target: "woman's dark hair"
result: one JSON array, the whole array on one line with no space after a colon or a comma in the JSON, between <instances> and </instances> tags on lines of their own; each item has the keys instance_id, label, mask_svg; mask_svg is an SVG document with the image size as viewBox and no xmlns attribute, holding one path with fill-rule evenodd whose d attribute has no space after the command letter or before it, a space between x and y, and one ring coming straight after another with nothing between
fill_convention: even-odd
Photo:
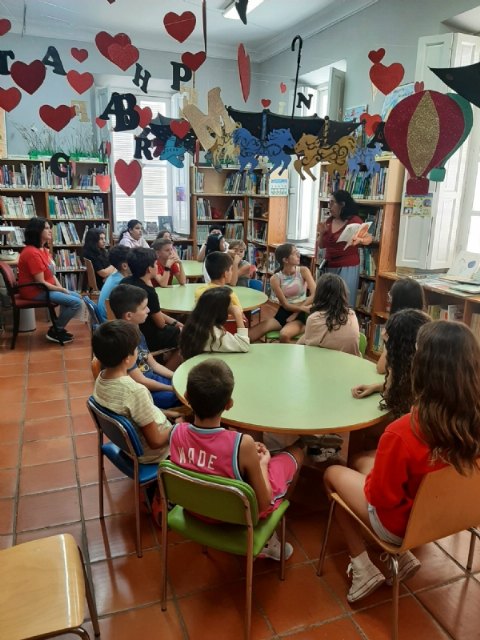
<instances>
[{"instance_id":1,"label":"woman's dark hair","mask_svg":"<svg viewBox=\"0 0 480 640\"><path fill-rule=\"evenodd\" d=\"M291 254L295 249L295 245L291 243L284 243L280 245L275 249L275 259L279 266L275 271L275 273L282 271L284 266L283 261L284 259L288 259Z\"/></svg>"},{"instance_id":2,"label":"woman's dark hair","mask_svg":"<svg viewBox=\"0 0 480 640\"><path fill-rule=\"evenodd\" d=\"M120 234L119 241L123 238L126 233L132 230L135 226L139 225L143 227L142 222L136 219L132 219L127 222L127 223L126 227L122 230Z\"/></svg>"},{"instance_id":3,"label":"woman's dark hair","mask_svg":"<svg viewBox=\"0 0 480 640\"><path fill-rule=\"evenodd\" d=\"M413 402L412 379L411 373L412 361L416 350L417 334L422 326L431 322L431 318L422 311L413 309L405 309L390 316L385 326L385 331L387 335L386 348L386 375L380 405L380 409L388 409L397 418L410 412Z\"/></svg>"},{"instance_id":4,"label":"woman's dark hair","mask_svg":"<svg viewBox=\"0 0 480 640\"><path fill-rule=\"evenodd\" d=\"M162 239L166 236L167 232L170 236L170 238L172 234L170 230L166 228L161 228L163 229L160 229L156 237L156 240Z\"/></svg>"},{"instance_id":5,"label":"woman's dark hair","mask_svg":"<svg viewBox=\"0 0 480 640\"><path fill-rule=\"evenodd\" d=\"M128 255L128 263L132 276L137 278L141 278L145 275L147 268L155 266L156 261L156 255L154 250L149 248L133 248Z\"/></svg>"},{"instance_id":6,"label":"woman's dark hair","mask_svg":"<svg viewBox=\"0 0 480 640\"><path fill-rule=\"evenodd\" d=\"M207 238L205 248L205 257L211 253L215 251L220 251L220 243L223 238L223 235L217 234L210 234Z\"/></svg>"},{"instance_id":7,"label":"woman's dark hair","mask_svg":"<svg viewBox=\"0 0 480 640\"><path fill-rule=\"evenodd\" d=\"M357 204L350 194L350 193L344 190L336 190L332 195L335 200L338 204L343 205L340 215L340 219L344 221L354 216L358 213L358 206Z\"/></svg>"},{"instance_id":8,"label":"woman's dark hair","mask_svg":"<svg viewBox=\"0 0 480 640\"><path fill-rule=\"evenodd\" d=\"M180 350L184 359L188 359L203 352L207 343L209 338L214 339L214 327L222 328L228 317L228 309L231 303L231 290L227 287L214 287L206 290L200 297L194 309L188 318L180 335Z\"/></svg>"},{"instance_id":9,"label":"woman's dark hair","mask_svg":"<svg viewBox=\"0 0 480 640\"><path fill-rule=\"evenodd\" d=\"M390 290L391 304L390 313L393 314L403 309L409 308L423 310L425 306L425 301L423 289L419 283L412 278L403 278L395 282Z\"/></svg>"},{"instance_id":10,"label":"woman's dark hair","mask_svg":"<svg viewBox=\"0 0 480 640\"><path fill-rule=\"evenodd\" d=\"M465 474L478 468L478 458L480 452L480 347L475 337L467 326L462 323L449 321L437 321L421 328L417 337L417 348L412 367L412 377L414 400L413 415L417 418L418 426L413 424L414 431L430 448L433 462L442 461L453 466L457 472Z\"/></svg>"},{"instance_id":11,"label":"woman's dark hair","mask_svg":"<svg viewBox=\"0 0 480 640\"><path fill-rule=\"evenodd\" d=\"M328 331L334 331L347 324L349 315L349 308L346 285L340 276L328 273L322 275L318 280L311 309L311 313L318 311L326 313L326 322Z\"/></svg>"},{"instance_id":12,"label":"woman's dark hair","mask_svg":"<svg viewBox=\"0 0 480 640\"><path fill-rule=\"evenodd\" d=\"M42 248L41 239L41 235L48 221L44 218L38 217L34 217L30 219L25 228L25 245L29 245L34 246L38 248Z\"/></svg>"},{"instance_id":13,"label":"woman's dark hair","mask_svg":"<svg viewBox=\"0 0 480 640\"><path fill-rule=\"evenodd\" d=\"M88 258L90 256L107 255L107 252L105 248L101 249L99 248L98 243L101 235L106 235L105 229L101 228L90 228L87 232L85 238L84 245L82 251L82 256Z\"/></svg>"}]
</instances>

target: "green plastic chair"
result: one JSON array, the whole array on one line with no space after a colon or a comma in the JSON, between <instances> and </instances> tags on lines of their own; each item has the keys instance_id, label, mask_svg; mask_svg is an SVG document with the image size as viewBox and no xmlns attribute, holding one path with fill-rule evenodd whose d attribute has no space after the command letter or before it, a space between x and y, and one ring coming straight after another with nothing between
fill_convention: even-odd
<instances>
[{"instance_id":1,"label":"green plastic chair","mask_svg":"<svg viewBox=\"0 0 480 640\"><path fill-rule=\"evenodd\" d=\"M361 332L360 331L359 338L359 348L362 358L366 357L365 356L367 345L367 338L365 334Z\"/></svg>"},{"instance_id":2,"label":"green plastic chair","mask_svg":"<svg viewBox=\"0 0 480 640\"><path fill-rule=\"evenodd\" d=\"M280 331L274 330L270 331L265 334L265 341L268 342L276 342L280 340ZM293 337L293 340L298 340L301 336L301 334L298 335Z\"/></svg>"},{"instance_id":3,"label":"green plastic chair","mask_svg":"<svg viewBox=\"0 0 480 640\"><path fill-rule=\"evenodd\" d=\"M238 555L246 556L246 592L245 639L250 639L253 566L253 560L261 551L280 523L281 525L281 544L280 579L284 581L285 567L284 549L285 545L285 520L284 515L289 505L288 500L284 500L279 507L264 519L259 520L257 500L253 488L245 482L222 477L203 474L183 469L169 461L162 461L159 466L158 475L162 504L162 610L166 611L167 578L168 529L172 529L187 538L207 547ZM191 513L216 520L219 524L205 522ZM168 512L168 502L177 505Z\"/></svg>"}]
</instances>

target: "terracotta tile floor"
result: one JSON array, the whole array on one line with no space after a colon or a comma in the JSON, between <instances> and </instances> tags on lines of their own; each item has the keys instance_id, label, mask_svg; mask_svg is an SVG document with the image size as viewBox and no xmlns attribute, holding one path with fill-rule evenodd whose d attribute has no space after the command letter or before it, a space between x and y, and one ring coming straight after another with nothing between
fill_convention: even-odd
<instances>
[{"instance_id":1,"label":"terracotta tile floor","mask_svg":"<svg viewBox=\"0 0 480 640\"><path fill-rule=\"evenodd\" d=\"M203 555L197 544L171 536L168 610L164 614L160 608L160 551L158 530L152 525L146 512L142 516L144 556L140 560L135 556L132 484L107 462L108 487L105 498L105 521L98 519L98 493L94 429L84 405L93 385L88 365L90 358L89 334L86 325L72 323L75 341L63 348L45 341L46 324L39 320L36 333L20 335L15 352L10 351L7 333L0 340L0 548L61 532L70 532L82 547L90 565L104 640L124 640L141 637L169 640L232 640L243 637L244 564L237 558L213 551ZM298 640L377 640L390 638L390 590L385 586L354 607L346 602L348 558L340 532L333 531L323 578L315 576L315 565L326 520L326 504L321 487L321 470L304 467L288 517L288 538L295 548L283 583L278 580L277 567L272 561L260 560L255 563L252 636L256 640L287 638ZM469 639L480 638L480 548L476 552L474 577L467 577L460 564L466 561L469 537L463 533L417 550L424 565L418 574L402 588L400 608L400 638L412 640Z\"/></svg>"}]
</instances>

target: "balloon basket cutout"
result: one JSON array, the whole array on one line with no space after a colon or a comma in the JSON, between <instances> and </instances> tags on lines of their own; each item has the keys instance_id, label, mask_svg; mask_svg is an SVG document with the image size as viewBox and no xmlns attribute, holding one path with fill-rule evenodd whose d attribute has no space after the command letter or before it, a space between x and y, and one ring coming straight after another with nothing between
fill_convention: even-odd
<instances>
[{"instance_id":1,"label":"balloon basket cutout","mask_svg":"<svg viewBox=\"0 0 480 640\"><path fill-rule=\"evenodd\" d=\"M442 166L443 161L458 147L465 130L465 120L464 113L458 103L447 95L434 91L427 90L413 94L402 100L392 109L385 126L385 135L387 142L392 150L406 168L410 176L406 186L406 195L425 195L429 193L429 181L427 176L433 168Z\"/></svg>"}]
</instances>

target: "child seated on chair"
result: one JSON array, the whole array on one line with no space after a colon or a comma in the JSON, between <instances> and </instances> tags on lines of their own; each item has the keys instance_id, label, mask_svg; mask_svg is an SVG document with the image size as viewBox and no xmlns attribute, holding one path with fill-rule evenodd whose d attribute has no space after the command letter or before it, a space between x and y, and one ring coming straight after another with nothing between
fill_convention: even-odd
<instances>
[{"instance_id":1,"label":"child seated on chair","mask_svg":"<svg viewBox=\"0 0 480 640\"><path fill-rule=\"evenodd\" d=\"M238 255L239 261L237 268L238 277L237 279L236 286L240 286L249 287L249 279L253 277L256 271L256 267L244 259L246 250L246 246L243 240L234 239L230 241L228 252L233 258Z\"/></svg>"},{"instance_id":2,"label":"child seated on chair","mask_svg":"<svg viewBox=\"0 0 480 640\"><path fill-rule=\"evenodd\" d=\"M173 373L170 369L156 362L149 350L144 335L140 334L136 361L128 371L131 378L148 389L156 406L162 409L169 409L179 404L178 400L171 384ZM113 289L110 295L110 303L111 309L117 319L125 321L138 327L144 322L148 314L147 295L145 291L133 285L120 284Z\"/></svg>"},{"instance_id":3,"label":"child seated on chair","mask_svg":"<svg viewBox=\"0 0 480 640\"><path fill-rule=\"evenodd\" d=\"M205 266L210 278L210 283L199 287L195 291L195 300L197 301L206 290L216 287L222 287L235 284L237 279L236 272L236 268L234 269L235 262L238 264L238 258L236 262L229 253L224 253L216 251L209 254L205 260ZM232 290L231 295L231 300L232 304L238 307L242 311L241 305L237 295Z\"/></svg>"},{"instance_id":4,"label":"child seated on chair","mask_svg":"<svg viewBox=\"0 0 480 640\"><path fill-rule=\"evenodd\" d=\"M128 370L135 365L141 335L137 325L122 320L116 320L101 324L95 331L92 338L92 346L94 354L102 363L104 367L95 383L93 397L100 405L113 412L128 418L136 429L145 453L138 458L140 463L154 463L159 462L168 456L168 440L172 426L165 416L154 404L151 396L145 386L132 379L128 374Z\"/></svg>"},{"instance_id":5,"label":"child seated on chair","mask_svg":"<svg viewBox=\"0 0 480 640\"><path fill-rule=\"evenodd\" d=\"M231 369L221 360L212 358L206 360L192 368L188 376L185 396L194 413L194 424L184 423L176 424L172 430L170 441L170 457L173 462L183 468L203 473L242 480L251 485L255 492L261 517L265 517L276 508L285 496L303 461L303 453L301 449L294 446L272 457L264 445L254 441L250 435L238 433L221 427L221 415L233 406L232 394L234 386L234 379ZM267 557L279 561L281 549L279 539L275 533L264 548L259 557ZM292 545L285 543L285 558L289 558L293 552Z\"/></svg>"}]
</instances>

